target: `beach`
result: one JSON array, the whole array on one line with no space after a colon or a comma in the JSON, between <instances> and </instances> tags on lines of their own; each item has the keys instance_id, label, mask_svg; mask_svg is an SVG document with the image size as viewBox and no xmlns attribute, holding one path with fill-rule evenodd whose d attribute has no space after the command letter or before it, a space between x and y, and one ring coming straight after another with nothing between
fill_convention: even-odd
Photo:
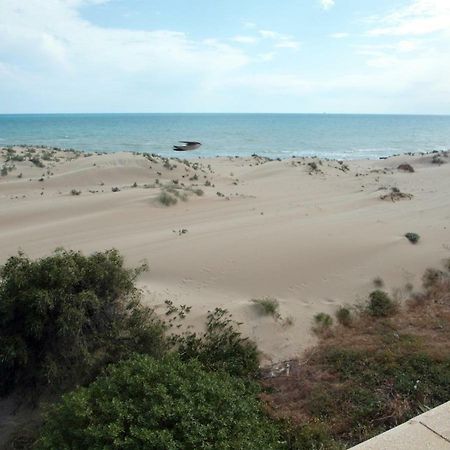
<instances>
[{"instance_id":1,"label":"beach","mask_svg":"<svg viewBox=\"0 0 450 450\"><path fill-rule=\"evenodd\" d=\"M258 156L178 159L126 152L106 154L87 153L18 146L1 149L0 164L4 169L0 178L0 264L20 250L33 258L47 255L58 246L89 253L115 247L125 256L127 266L134 267L146 260L150 269L138 278L144 301L163 314L166 300L193 307L186 322L200 328L208 311L217 307L228 309L241 324L243 332L256 341L263 354L263 363L271 363L298 356L317 339L311 331L314 315L320 312L332 314L342 305L356 305L365 301L377 277L383 281L385 289L401 301L411 289L420 289L422 274L427 267L438 267L443 259L450 257L450 198L450 160L445 152L396 156L385 159L342 161L313 158L270 159ZM252 299L274 298L280 303L277 316L262 314ZM159 201L162 191L177 201L168 207ZM409 232L420 234L420 241L413 245L404 236ZM415 172L397 168L409 164Z\"/></svg>"}]
</instances>

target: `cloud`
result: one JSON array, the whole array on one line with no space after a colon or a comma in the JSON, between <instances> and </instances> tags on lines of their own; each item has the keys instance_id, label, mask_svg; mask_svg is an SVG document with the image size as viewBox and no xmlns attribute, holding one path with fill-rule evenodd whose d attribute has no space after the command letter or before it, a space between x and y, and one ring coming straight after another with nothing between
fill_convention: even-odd
<instances>
[{"instance_id":1,"label":"cloud","mask_svg":"<svg viewBox=\"0 0 450 450\"><path fill-rule=\"evenodd\" d=\"M320 5L322 8L323 9L327 11L328 10L329 10L335 6L335 0L318 0L320 1Z\"/></svg>"},{"instance_id":2,"label":"cloud","mask_svg":"<svg viewBox=\"0 0 450 450\"><path fill-rule=\"evenodd\" d=\"M331 34L330 37L334 39L342 39L346 38L350 36L350 34L346 32L336 32Z\"/></svg>"},{"instance_id":3,"label":"cloud","mask_svg":"<svg viewBox=\"0 0 450 450\"><path fill-rule=\"evenodd\" d=\"M232 41L243 44L255 44L260 40L256 37L252 36L245 36L239 35L232 38L231 39Z\"/></svg>"},{"instance_id":4,"label":"cloud","mask_svg":"<svg viewBox=\"0 0 450 450\"><path fill-rule=\"evenodd\" d=\"M269 30L259 30L259 33L262 38L274 41L274 48L284 48L288 49L297 50L300 48L301 44L298 40L295 40L292 36Z\"/></svg>"},{"instance_id":5,"label":"cloud","mask_svg":"<svg viewBox=\"0 0 450 450\"><path fill-rule=\"evenodd\" d=\"M416 35L426 35L442 31L448 33L450 30L450 0L414 0L407 5L392 11L385 16L373 18L382 25L371 29L368 34L372 36L393 36Z\"/></svg>"}]
</instances>

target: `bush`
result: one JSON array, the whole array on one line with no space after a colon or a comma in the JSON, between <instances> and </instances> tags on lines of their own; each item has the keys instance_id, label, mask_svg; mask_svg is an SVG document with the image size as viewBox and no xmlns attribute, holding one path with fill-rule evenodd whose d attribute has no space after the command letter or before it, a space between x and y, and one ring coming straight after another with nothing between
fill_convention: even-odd
<instances>
[{"instance_id":1,"label":"bush","mask_svg":"<svg viewBox=\"0 0 450 450\"><path fill-rule=\"evenodd\" d=\"M238 329L239 324L232 319L230 314L225 309L217 308L213 311L208 313L205 332L199 336L196 332L186 333L181 336L172 336L178 352L181 358L185 361L195 359L202 363L205 368L212 371L223 371L227 372L231 375L239 377L254 377L258 374L259 368L259 353L255 343L247 338L244 338Z\"/></svg>"},{"instance_id":2,"label":"bush","mask_svg":"<svg viewBox=\"0 0 450 450\"><path fill-rule=\"evenodd\" d=\"M163 336L164 328L161 322L155 318L152 310L141 306L139 300L140 294L134 285L135 277L146 267L130 270L123 268L123 259L115 249L86 256L74 251L57 250L53 255L34 261L21 254L10 258L0 270L0 394L5 394L17 387L34 391L46 386L56 391L67 389L76 384L90 381L105 364L116 361L134 351L155 355L161 353L165 344Z\"/></svg>"},{"instance_id":3,"label":"bush","mask_svg":"<svg viewBox=\"0 0 450 450\"><path fill-rule=\"evenodd\" d=\"M161 191L157 198L157 201L161 204L168 207L169 206L175 205L177 202L177 198L169 193L165 191Z\"/></svg>"},{"instance_id":4,"label":"bush","mask_svg":"<svg viewBox=\"0 0 450 450\"><path fill-rule=\"evenodd\" d=\"M279 303L277 299L269 297L264 297L266 298L258 299L253 299L252 302L261 313L265 315L270 315L274 317L279 317L279 312L278 314L279 307Z\"/></svg>"},{"instance_id":5,"label":"bush","mask_svg":"<svg viewBox=\"0 0 450 450\"><path fill-rule=\"evenodd\" d=\"M254 390L242 381L223 373L207 373L197 361L183 362L172 356L157 360L147 356L138 355L109 368L106 375L98 379L87 388L81 388L63 397L60 404L52 408L46 418L37 447L42 450L86 448L97 449L213 449L279 449L277 430L263 414Z\"/></svg>"},{"instance_id":6,"label":"bush","mask_svg":"<svg viewBox=\"0 0 450 450\"><path fill-rule=\"evenodd\" d=\"M420 239L420 235L416 233L410 232L409 232L405 234L405 236L412 244L416 244Z\"/></svg>"},{"instance_id":7,"label":"bush","mask_svg":"<svg viewBox=\"0 0 450 450\"><path fill-rule=\"evenodd\" d=\"M319 313L314 316L314 322L313 331L317 334L323 334L330 329L333 323L333 319L332 318L329 314L325 313L321 312L323 313Z\"/></svg>"},{"instance_id":8,"label":"bush","mask_svg":"<svg viewBox=\"0 0 450 450\"><path fill-rule=\"evenodd\" d=\"M344 326L350 326L352 321L351 312L349 308L345 307L341 307L337 310L336 315L336 317L339 323Z\"/></svg>"},{"instance_id":9,"label":"bush","mask_svg":"<svg viewBox=\"0 0 450 450\"><path fill-rule=\"evenodd\" d=\"M80 190L72 189L70 192L72 196L78 196L82 193L81 192Z\"/></svg>"},{"instance_id":10,"label":"bush","mask_svg":"<svg viewBox=\"0 0 450 450\"><path fill-rule=\"evenodd\" d=\"M398 310L398 306L384 291L376 290L371 292L369 296L369 303L367 307L369 314L375 317L387 317L392 315Z\"/></svg>"}]
</instances>

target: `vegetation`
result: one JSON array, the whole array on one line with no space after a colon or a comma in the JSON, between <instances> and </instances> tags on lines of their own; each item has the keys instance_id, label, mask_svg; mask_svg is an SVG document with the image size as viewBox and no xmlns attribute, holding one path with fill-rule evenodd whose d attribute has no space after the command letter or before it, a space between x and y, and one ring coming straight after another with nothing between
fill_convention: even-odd
<instances>
[{"instance_id":1,"label":"vegetation","mask_svg":"<svg viewBox=\"0 0 450 450\"><path fill-rule=\"evenodd\" d=\"M258 311L264 315L270 315L276 318L279 318L279 303L277 299L270 297L266 297L259 299L253 299L252 302L258 310Z\"/></svg>"},{"instance_id":2,"label":"vegetation","mask_svg":"<svg viewBox=\"0 0 450 450\"><path fill-rule=\"evenodd\" d=\"M160 355L164 348L163 325L153 316L153 311L139 304L139 292L134 285L135 278L146 267L130 270L123 268L123 259L115 249L86 256L74 251L57 250L53 255L34 261L21 254L10 258L0 271L0 394L4 395L18 387L35 392L47 388L55 388L58 392L89 381L107 364L120 359L134 351L154 355Z\"/></svg>"},{"instance_id":3,"label":"vegetation","mask_svg":"<svg viewBox=\"0 0 450 450\"><path fill-rule=\"evenodd\" d=\"M314 316L314 324L313 331L317 334L322 334L329 330L333 323L333 321L332 317L328 314L321 312L323 313L319 313Z\"/></svg>"},{"instance_id":4,"label":"vegetation","mask_svg":"<svg viewBox=\"0 0 450 450\"><path fill-rule=\"evenodd\" d=\"M42 449L102 448L117 449L201 449L279 449L277 429L264 415L252 389L242 381L221 372L213 373L205 371L198 361L183 362L178 358L171 356L156 360L147 356L137 355L110 368L107 373L89 386L64 396L60 404L52 408L47 417L37 448Z\"/></svg>"},{"instance_id":5,"label":"vegetation","mask_svg":"<svg viewBox=\"0 0 450 450\"><path fill-rule=\"evenodd\" d=\"M161 204L167 207L171 206L176 204L178 200L175 196L163 190L164 191L161 191L157 198L157 201Z\"/></svg>"},{"instance_id":6,"label":"vegetation","mask_svg":"<svg viewBox=\"0 0 450 450\"><path fill-rule=\"evenodd\" d=\"M405 237L413 244L417 244L420 239L420 235L416 233L410 232L409 232L405 234Z\"/></svg>"},{"instance_id":7,"label":"vegetation","mask_svg":"<svg viewBox=\"0 0 450 450\"><path fill-rule=\"evenodd\" d=\"M377 290L371 292L369 296L369 303L367 307L367 310L370 315L376 317L387 317L393 315L397 311L398 307L397 303L392 300L385 291Z\"/></svg>"},{"instance_id":8,"label":"vegetation","mask_svg":"<svg viewBox=\"0 0 450 450\"><path fill-rule=\"evenodd\" d=\"M173 335L172 339L182 360L186 361L195 359L202 363L205 368L212 371L224 371L234 376L248 378L257 377L259 366L259 353L257 348L253 341L243 337L238 330L239 323L235 322L227 311L218 307L213 311L208 313L206 324L206 328L203 334L199 334L194 332L187 332L180 336Z\"/></svg>"},{"instance_id":9,"label":"vegetation","mask_svg":"<svg viewBox=\"0 0 450 450\"><path fill-rule=\"evenodd\" d=\"M289 423L288 434L289 448L324 449L347 448L397 425L429 409L448 401L450 394L450 285L450 273L442 270L437 277L428 278L425 293L414 295L403 308L397 308L393 314L371 315L363 308L353 316L351 328L339 324L329 333L323 335L318 345L306 354L303 360L299 362L300 370L289 377L277 377L264 381L265 393L262 397L269 403L271 415ZM387 298L377 294L371 298Z\"/></svg>"},{"instance_id":10,"label":"vegetation","mask_svg":"<svg viewBox=\"0 0 450 450\"><path fill-rule=\"evenodd\" d=\"M167 301L165 319L157 318L153 310L140 304L140 293L135 286L135 278L146 268L126 269L119 253L114 250L84 256L78 252L57 250L53 255L33 261L21 254L10 258L0 270L0 394L27 393L53 400L39 430L19 426L12 448L58 449L87 448L133 449L137 448L208 449L285 449L289 450L340 449L356 444L446 401L450 396L450 259L443 270L428 269L423 278L424 293L416 294L402 307L381 290L372 291L365 307L351 309L342 306L336 313L337 323L326 313L317 314L314 319L320 342L299 361L289 361L289 370L261 380L259 366L259 353L255 344L240 334L238 325L226 310L218 308L208 313L204 332L193 332L188 326L183 333L183 320L192 308ZM278 318L278 302L274 299L261 299L254 304Z\"/></svg>"}]
</instances>

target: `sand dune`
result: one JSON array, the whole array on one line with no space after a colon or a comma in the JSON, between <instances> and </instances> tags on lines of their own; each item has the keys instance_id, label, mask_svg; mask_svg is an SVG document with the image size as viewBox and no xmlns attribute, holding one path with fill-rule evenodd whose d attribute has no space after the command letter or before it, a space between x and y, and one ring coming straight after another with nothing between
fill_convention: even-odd
<instances>
[{"instance_id":1,"label":"sand dune","mask_svg":"<svg viewBox=\"0 0 450 450\"><path fill-rule=\"evenodd\" d=\"M315 340L310 330L314 314L321 311L333 313L339 305L361 302L373 288L373 278L382 277L389 291L411 282L418 289L423 270L450 256L450 160L444 155L438 156L444 164L437 164L437 155L404 155L383 160L343 162L296 158L273 162L257 157L177 160L126 153L87 156L77 153L56 151L50 154L41 148L30 154L29 149L16 147L15 160L7 161L7 149L1 149L1 165L13 169L0 178L0 263L20 249L34 257L45 255L58 246L90 252L115 247L124 253L130 266L146 258L151 270L139 279L147 301L158 307L167 299L193 306L191 321L199 325L209 309L219 306L229 309L244 325L244 331L257 341L268 360L278 360L297 355ZM281 320L261 316L250 300L267 296L279 299ZM189 197L167 208L156 201L163 186L173 185ZM390 193L392 188L414 195L411 200L381 200L380 196ZM404 237L405 232L417 232L422 237L418 245L412 245ZM412 164L416 172L410 173L396 169L402 163ZM38 157L44 168L29 161L29 157ZM204 196L195 195L194 189L203 189ZM293 324L287 325L283 319L292 318Z\"/></svg>"}]
</instances>

